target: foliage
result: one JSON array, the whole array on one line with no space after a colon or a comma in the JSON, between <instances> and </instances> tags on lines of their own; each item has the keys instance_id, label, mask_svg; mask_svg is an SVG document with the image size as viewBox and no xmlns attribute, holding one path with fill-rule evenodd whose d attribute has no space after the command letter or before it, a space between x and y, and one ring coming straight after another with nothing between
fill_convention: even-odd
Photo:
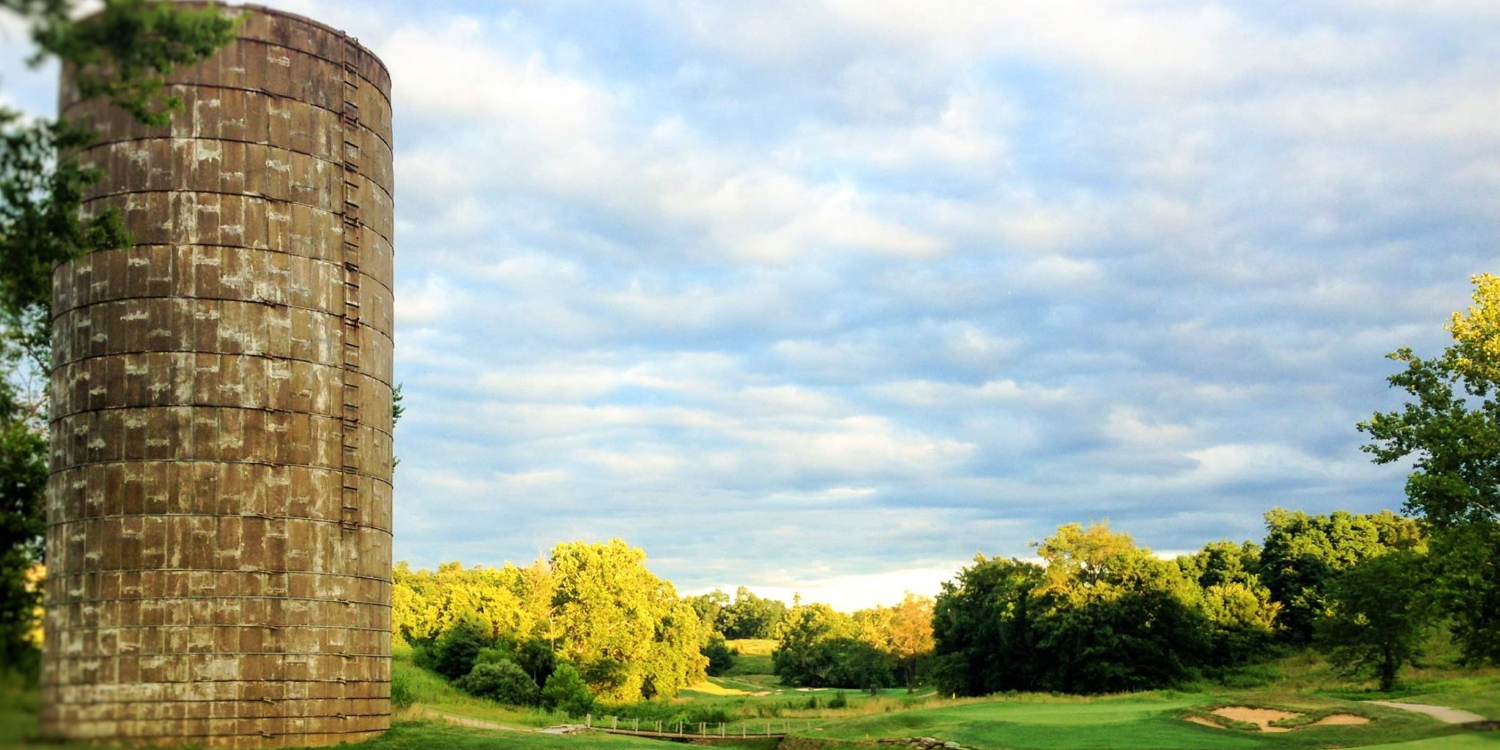
<instances>
[{"instance_id":1,"label":"foliage","mask_svg":"<svg viewBox=\"0 0 1500 750\"><path fill-rule=\"evenodd\" d=\"M457 680L469 674L478 662L481 652L493 645L494 641L487 632L483 622L476 617L468 616L462 618L451 628L438 637L432 648L432 669L450 680Z\"/></svg>"},{"instance_id":2,"label":"foliage","mask_svg":"<svg viewBox=\"0 0 1500 750\"><path fill-rule=\"evenodd\" d=\"M1424 360L1405 347L1388 356L1406 367L1387 379L1391 386L1405 391L1409 400L1401 411L1377 413L1357 426L1373 440L1363 448L1380 464L1412 459L1413 469L1406 482L1407 510L1424 518L1440 541L1434 550L1440 571L1441 602L1471 658L1500 662L1500 575L1481 561L1484 554L1495 549L1496 526L1500 519L1500 390L1500 277L1484 273L1473 277L1473 307L1453 314L1446 326L1454 341L1439 357ZM1465 572L1465 563L1480 563L1480 570Z\"/></svg>"},{"instance_id":3,"label":"foliage","mask_svg":"<svg viewBox=\"0 0 1500 750\"><path fill-rule=\"evenodd\" d=\"M1163 560L1102 523L1088 527L1070 523L1038 546L1044 565L980 556L943 588L934 605L933 626L935 646L933 678L942 693L970 695L1039 690L1090 693L1145 689L1181 683L1212 667L1248 659L1263 649L1278 611L1254 573L1258 568L1254 545L1210 544L1201 552L1173 561Z\"/></svg>"},{"instance_id":4,"label":"foliage","mask_svg":"<svg viewBox=\"0 0 1500 750\"><path fill-rule=\"evenodd\" d=\"M733 603L724 605L720 621L721 631L727 639L759 639L776 638L777 629L787 615L789 609L783 602L757 596L742 585L737 589Z\"/></svg>"},{"instance_id":5,"label":"foliage","mask_svg":"<svg viewBox=\"0 0 1500 750\"><path fill-rule=\"evenodd\" d=\"M1085 528L1070 523L1040 545L1039 552L1046 564L1042 588L1042 608L1034 623L1038 650L1046 655L1040 672L1047 689L1084 693L1137 690L1173 684L1193 675L1204 663L1207 651L1206 618L1195 605L1199 591L1175 563L1158 559L1147 549L1136 547L1129 535L1111 531L1104 523Z\"/></svg>"},{"instance_id":6,"label":"foliage","mask_svg":"<svg viewBox=\"0 0 1500 750\"><path fill-rule=\"evenodd\" d=\"M1473 523L1435 532L1431 547L1431 566L1435 576L1433 590L1438 608L1447 615L1450 628L1462 647L1465 658L1470 661L1500 664L1500 525Z\"/></svg>"},{"instance_id":7,"label":"foliage","mask_svg":"<svg viewBox=\"0 0 1500 750\"><path fill-rule=\"evenodd\" d=\"M816 603L792 609L778 628L778 645L772 656L774 673L781 678L783 684L796 687L866 687L862 685L837 685L832 682L834 665L831 660L832 653L818 647L823 642L838 639L854 639L859 632L851 616L836 611L825 604Z\"/></svg>"},{"instance_id":8,"label":"foliage","mask_svg":"<svg viewBox=\"0 0 1500 750\"><path fill-rule=\"evenodd\" d=\"M455 686L469 694L507 704L525 706L538 704L541 692L534 680L519 666L510 660L504 658L476 663L468 674L455 682Z\"/></svg>"},{"instance_id":9,"label":"foliage","mask_svg":"<svg viewBox=\"0 0 1500 750\"><path fill-rule=\"evenodd\" d=\"M708 641L703 647L701 652L707 659L706 673L710 676L720 676L733 668L736 654L729 648L721 635L716 634L709 637Z\"/></svg>"},{"instance_id":10,"label":"foliage","mask_svg":"<svg viewBox=\"0 0 1500 750\"><path fill-rule=\"evenodd\" d=\"M731 602L729 596L721 590L717 589L711 592L692 597L690 601L702 625L706 632L723 635L726 621L725 611Z\"/></svg>"},{"instance_id":11,"label":"foliage","mask_svg":"<svg viewBox=\"0 0 1500 750\"><path fill-rule=\"evenodd\" d=\"M32 639L42 594L34 582L34 567L42 556L41 542L45 528L43 497L47 476L45 435L30 425L12 417L15 412L10 386L0 380L0 672L13 670L33 676L38 665L38 644Z\"/></svg>"},{"instance_id":12,"label":"foliage","mask_svg":"<svg viewBox=\"0 0 1500 750\"><path fill-rule=\"evenodd\" d=\"M945 582L934 606L935 682L944 694L981 695L1010 690L1033 690L1040 684L1040 667L1032 624L1032 611L1038 606L1037 593L1043 578L1042 568L1034 563L977 555L974 564L959 571L955 581Z\"/></svg>"},{"instance_id":13,"label":"foliage","mask_svg":"<svg viewBox=\"0 0 1500 750\"><path fill-rule=\"evenodd\" d=\"M19 374L46 372L48 359L52 272L54 266L86 252L123 247L130 241L114 211L85 216L81 210L85 190L101 178L99 171L81 167L74 154L95 137L83 127L60 121L30 121L11 108L0 107L0 486L5 490L0 499L0 671L35 672L36 650L30 639L39 594L26 580L44 559L42 495L46 456L42 428L47 408L45 392L21 394L14 384ZM0 0L0 7L27 22L39 47L34 62L54 56L72 69L83 100L103 96L140 119L161 126L181 103L163 93L165 76L177 66L198 63L233 38L238 22L214 8L199 9L149 0L106 0L103 9L84 23L74 21L74 3L69 0Z\"/></svg>"},{"instance_id":14,"label":"foliage","mask_svg":"<svg viewBox=\"0 0 1500 750\"><path fill-rule=\"evenodd\" d=\"M1278 508L1265 514L1267 532L1260 560L1260 576L1270 591L1273 600L1281 604L1279 622L1287 639L1296 644L1311 641L1315 622L1326 608L1325 593L1335 575L1366 559L1395 550L1424 548L1425 540L1418 522L1384 511L1377 514L1357 515L1342 511L1317 516Z\"/></svg>"},{"instance_id":15,"label":"foliage","mask_svg":"<svg viewBox=\"0 0 1500 750\"><path fill-rule=\"evenodd\" d=\"M540 703L545 709L562 711L572 716L580 716L591 711L594 704L594 697L578 672L571 664L564 662L557 665L545 682L540 694Z\"/></svg>"},{"instance_id":16,"label":"foliage","mask_svg":"<svg viewBox=\"0 0 1500 750\"><path fill-rule=\"evenodd\" d=\"M614 701L676 695L681 689L704 678L708 660L699 652L706 637L690 602L678 597L670 583L654 576L645 566L645 553L616 540L606 543L563 543L553 549L550 559L527 567L465 568L459 563L444 563L435 572L415 571L402 562L393 570L393 626L399 635L420 648L430 643L434 670L454 680L468 673L481 648L494 648L501 657L515 663L538 684L545 684L559 658L572 662L597 696ZM456 630L461 650L448 654ZM467 665L460 657L473 652Z\"/></svg>"},{"instance_id":17,"label":"foliage","mask_svg":"<svg viewBox=\"0 0 1500 750\"><path fill-rule=\"evenodd\" d=\"M645 566L645 553L617 539L606 543L562 543L553 548L549 563L555 582L553 626L560 656L583 666L583 675L599 698L616 702L663 695L674 696L684 687L705 678L706 660L699 651L703 638L697 615L690 604L678 598L671 584L655 577Z\"/></svg>"},{"instance_id":18,"label":"foliage","mask_svg":"<svg viewBox=\"0 0 1500 750\"><path fill-rule=\"evenodd\" d=\"M407 708L416 703L416 697L410 682L410 677L407 672L399 670L393 670L391 678L391 699L392 707L398 709Z\"/></svg>"},{"instance_id":19,"label":"foliage","mask_svg":"<svg viewBox=\"0 0 1500 750\"><path fill-rule=\"evenodd\" d=\"M1416 662L1430 625L1425 596L1427 578L1423 556L1413 551L1399 551L1365 560L1337 576L1329 590L1329 614L1317 623L1317 640L1334 665L1350 675L1372 670L1380 680L1380 690L1389 691L1394 685L1399 670L1404 664Z\"/></svg>"}]
</instances>

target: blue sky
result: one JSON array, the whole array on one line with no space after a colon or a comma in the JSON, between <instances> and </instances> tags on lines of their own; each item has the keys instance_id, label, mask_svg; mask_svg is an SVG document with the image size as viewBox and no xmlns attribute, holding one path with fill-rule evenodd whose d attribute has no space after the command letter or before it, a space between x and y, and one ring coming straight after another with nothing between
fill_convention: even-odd
<instances>
[{"instance_id":1,"label":"blue sky","mask_svg":"<svg viewBox=\"0 0 1500 750\"><path fill-rule=\"evenodd\" d=\"M387 61L394 77L397 179L397 369L409 407L397 438L396 555L417 564L528 562L560 540L622 537L648 551L654 569L688 591L737 585L853 606L898 600L904 588L928 593L977 552L1021 556L1060 523L1108 519L1158 551L1188 550L1210 540L1258 538L1267 508L1374 510L1401 505L1403 470L1369 464L1354 422L1400 402L1384 385L1393 348L1440 349L1444 314L1467 303L1469 274L1495 270L1500 171L1500 5L1491 0L1242 2L771 0L764 2L422 2L299 0L279 4L350 31ZM20 72L6 53L4 91L9 101L42 113L53 107L47 73Z\"/></svg>"}]
</instances>

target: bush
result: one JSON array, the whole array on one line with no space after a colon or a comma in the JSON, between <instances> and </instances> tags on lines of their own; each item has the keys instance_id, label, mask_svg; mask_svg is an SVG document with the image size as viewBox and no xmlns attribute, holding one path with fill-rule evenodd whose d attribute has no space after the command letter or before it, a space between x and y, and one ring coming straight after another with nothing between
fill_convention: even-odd
<instances>
[{"instance_id":1,"label":"bush","mask_svg":"<svg viewBox=\"0 0 1500 750\"><path fill-rule=\"evenodd\" d=\"M485 627L474 617L464 617L438 638L432 649L431 668L451 681L459 679L469 674L477 663L480 652L495 645L488 636Z\"/></svg>"},{"instance_id":2,"label":"bush","mask_svg":"<svg viewBox=\"0 0 1500 750\"><path fill-rule=\"evenodd\" d=\"M590 712L593 708L594 698L578 672L570 663L560 663L553 669L540 693L540 704L550 710L562 711L571 716L579 716Z\"/></svg>"},{"instance_id":3,"label":"bush","mask_svg":"<svg viewBox=\"0 0 1500 750\"><path fill-rule=\"evenodd\" d=\"M475 664L470 673L455 683L456 687L474 696L514 705L537 705L539 698L539 690L535 682L516 664L508 660L501 660Z\"/></svg>"},{"instance_id":4,"label":"bush","mask_svg":"<svg viewBox=\"0 0 1500 750\"><path fill-rule=\"evenodd\" d=\"M837 691L832 699L828 703L828 707L831 709L840 709L848 707L848 701L847 697L843 691Z\"/></svg>"},{"instance_id":5,"label":"bush","mask_svg":"<svg viewBox=\"0 0 1500 750\"><path fill-rule=\"evenodd\" d=\"M515 662L539 684L545 684L552 674L557 664L556 657L550 642L539 639L530 639L519 645L515 650L516 655Z\"/></svg>"},{"instance_id":6,"label":"bush","mask_svg":"<svg viewBox=\"0 0 1500 750\"><path fill-rule=\"evenodd\" d=\"M391 699L392 707L398 709L406 708L416 703L416 698L410 682L410 678L405 671L396 671L392 673L391 688Z\"/></svg>"}]
</instances>

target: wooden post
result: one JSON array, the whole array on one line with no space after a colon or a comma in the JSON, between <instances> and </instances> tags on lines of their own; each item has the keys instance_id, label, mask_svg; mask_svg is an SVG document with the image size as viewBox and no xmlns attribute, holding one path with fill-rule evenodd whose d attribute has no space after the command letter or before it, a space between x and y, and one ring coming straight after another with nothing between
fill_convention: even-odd
<instances>
[{"instance_id":1,"label":"wooden post","mask_svg":"<svg viewBox=\"0 0 1500 750\"><path fill-rule=\"evenodd\" d=\"M721 734L720 732L721 737L727 736L726 733L726 727L724 722L720 723Z\"/></svg>"},{"instance_id":2,"label":"wooden post","mask_svg":"<svg viewBox=\"0 0 1500 750\"><path fill-rule=\"evenodd\" d=\"M611 730L618 729L618 717L614 716L611 716Z\"/></svg>"},{"instance_id":3,"label":"wooden post","mask_svg":"<svg viewBox=\"0 0 1500 750\"><path fill-rule=\"evenodd\" d=\"M638 717L633 720L633 727L632 731L639 731L639 721Z\"/></svg>"},{"instance_id":4,"label":"wooden post","mask_svg":"<svg viewBox=\"0 0 1500 750\"><path fill-rule=\"evenodd\" d=\"M586 716L585 726L591 729L591 722L592 716L589 712Z\"/></svg>"}]
</instances>

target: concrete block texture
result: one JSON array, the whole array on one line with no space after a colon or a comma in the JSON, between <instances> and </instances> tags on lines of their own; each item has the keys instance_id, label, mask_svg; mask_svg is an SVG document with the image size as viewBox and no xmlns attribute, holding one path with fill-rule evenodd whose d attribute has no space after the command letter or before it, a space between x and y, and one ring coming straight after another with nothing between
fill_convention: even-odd
<instances>
[{"instance_id":1,"label":"concrete block texture","mask_svg":"<svg viewBox=\"0 0 1500 750\"><path fill-rule=\"evenodd\" d=\"M147 127L101 101L80 101L64 72L62 115L92 125L100 136L79 158L105 175L88 193L85 211L118 210L132 236L132 247L88 255L58 268L54 275L53 364L42 731L58 739L234 748L328 745L375 736L389 727L392 471L393 185L389 75L380 60L342 33L301 16L247 5L239 39L199 66L175 72L168 85L186 106L166 127Z\"/></svg>"}]
</instances>

